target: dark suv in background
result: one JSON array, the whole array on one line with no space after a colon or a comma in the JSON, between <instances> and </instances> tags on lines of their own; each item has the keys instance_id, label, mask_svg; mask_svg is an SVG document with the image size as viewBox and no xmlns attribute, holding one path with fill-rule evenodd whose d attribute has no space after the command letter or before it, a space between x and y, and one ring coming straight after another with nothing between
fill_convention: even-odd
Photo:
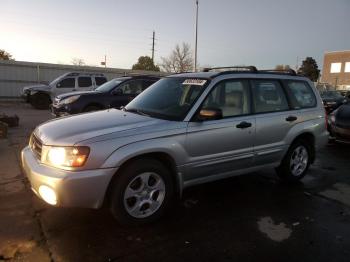
<instances>
[{"instance_id":1,"label":"dark suv in background","mask_svg":"<svg viewBox=\"0 0 350 262\"><path fill-rule=\"evenodd\" d=\"M154 76L128 76L124 77L116 78L105 83L92 91L73 92L60 95L55 98L51 107L52 114L56 116L60 116L84 112L95 111L110 108L119 108L127 104L148 87L160 79L160 77Z\"/></svg>"}]
</instances>

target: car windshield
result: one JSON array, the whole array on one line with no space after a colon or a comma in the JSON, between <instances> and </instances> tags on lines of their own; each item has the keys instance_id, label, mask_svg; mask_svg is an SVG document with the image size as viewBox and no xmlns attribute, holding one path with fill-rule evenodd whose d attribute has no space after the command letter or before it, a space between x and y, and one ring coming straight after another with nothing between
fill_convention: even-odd
<instances>
[{"instance_id":1,"label":"car windshield","mask_svg":"<svg viewBox=\"0 0 350 262\"><path fill-rule=\"evenodd\" d=\"M321 92L321 97L325 99L332 99L343 98L343 97L340 92L336 91L326 91L322 93Z\"/></svg>"},{"instance_id":2,"label":"car windshield","mask_svg":"<svg viewBox=\"0 0 350 262\"><path fill-rule=\"evenodd\" d=\"M96 87L95 91L102 92L108 92L110 91L122 82L131 78L115 78L117 79L113 79L103 84L97 88Z\"/></svg>"},{"instance_id":3,"label":"car windshield","mask_svg":"<svg viewBox=\"0 0 350 262\"><path fill-rule=\"evenodd\" d=\"M160 80L147 89L128 104L124 110L141 114L149 115L149 116L163 119L179 121L183 120L186 115L194 103L205 88L209 84L209 79L198 79L178 77L168 77Z\"/></svg>"}]
</instances>

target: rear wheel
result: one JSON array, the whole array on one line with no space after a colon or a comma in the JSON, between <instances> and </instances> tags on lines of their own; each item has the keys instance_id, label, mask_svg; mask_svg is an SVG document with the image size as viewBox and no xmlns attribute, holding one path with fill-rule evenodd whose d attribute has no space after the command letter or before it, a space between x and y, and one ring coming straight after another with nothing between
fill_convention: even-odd
<instances>
[{"instance_id":1,"label":"rear wheel","mask_svg":"<svg viewBox=\"0 0 350 262\"><path fill-rule=\"evenodd\" d=\"M312 152L310 144L303 140L298 140L292 144L283 160L282 161L280 166L276 169L277 173L281 179L290 182L296 182L303 178L306 174L310 165L311 161L311 152Z\"/></svg>"},{"instance_id":2,"label":"rear wheel","mask_svg":"<svg viewBox=\"0 0 350 262\"><path fill-rule=\"evenodd\" d=\"M33 95L30 97L30 102L34 108L39 109L48 109L50 104L51 104L51 100L49 96L49 95L42 93L38 93Z\"/></svg>"},{"instance_id":3,"label":"rear wheel","mask_svg":"<svg viewBox=\"0 0 350 262\"><path fill-rule=\"evenodd\" d=\"M113 215L121 224L128 225L139 225L155 221L163 215L169 207L173 198L174 192L174 185L172 181L171 175L168 169L158 161L153 159L141 159L131 162L117 175L118 177L112 185L113 187L110 200L110 208Z\"/></svg>"}]
</instances>

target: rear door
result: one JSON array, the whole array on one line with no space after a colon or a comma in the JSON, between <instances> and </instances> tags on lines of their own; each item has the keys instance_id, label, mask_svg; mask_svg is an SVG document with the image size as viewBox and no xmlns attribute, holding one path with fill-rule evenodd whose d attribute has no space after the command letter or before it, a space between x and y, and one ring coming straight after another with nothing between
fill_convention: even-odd
<instances>
[{"instance_id":1,"label":"rear door","mask_svg":"<svg viewBox=\"0 0 350 262\"><path fill-rule=\"evenodd\" d=\"M280 81L276 80L263 79L259 80L251 80L253 99L253 106L256 117L256 128L255 149L256 157L255 161L256 165L260 165L269 164L280 161L283 155L284 151L287 147L286 140L287 135L290 130L298 121L298 111L290 109L290 103L287 98L287 94Z\"/></svg>"},{"instance_id":2,"label":"rear door","mask_svg":"<svg viewBox=\"0 0 350 262\"><path fill-rule=\"evenodd\" d=\"M186 149L189 155L189 164L187 165L186 180L201 179L207 179L207 177L214 177L220 174L237 170L252 167L254 158L253 145L255 133L255 118L251 113L251 100L249 84L248 80L231 79L219 82L212 90L202 104L201 109L210 108L220 109L223 114L223 119L198 122L189 122L186 141Z\"/></svg>"}]
</instances>

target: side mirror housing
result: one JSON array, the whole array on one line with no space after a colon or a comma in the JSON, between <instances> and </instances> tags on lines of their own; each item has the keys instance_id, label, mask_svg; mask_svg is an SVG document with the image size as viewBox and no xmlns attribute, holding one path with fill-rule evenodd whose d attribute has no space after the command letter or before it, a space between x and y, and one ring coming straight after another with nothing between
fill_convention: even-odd
<instances>
[{"instance_id":1,"label":"side mirror housing","mask_svg":"<svg viewBox=\"0 0 350 262\"><path fill-rule=\"evenodd\" d=\"M218 120L223 118L222 110L218 108L204 108L203 110L202 108L196 118L197 121L205 121L214 120Z\"/></svg>"}]
</instances>

